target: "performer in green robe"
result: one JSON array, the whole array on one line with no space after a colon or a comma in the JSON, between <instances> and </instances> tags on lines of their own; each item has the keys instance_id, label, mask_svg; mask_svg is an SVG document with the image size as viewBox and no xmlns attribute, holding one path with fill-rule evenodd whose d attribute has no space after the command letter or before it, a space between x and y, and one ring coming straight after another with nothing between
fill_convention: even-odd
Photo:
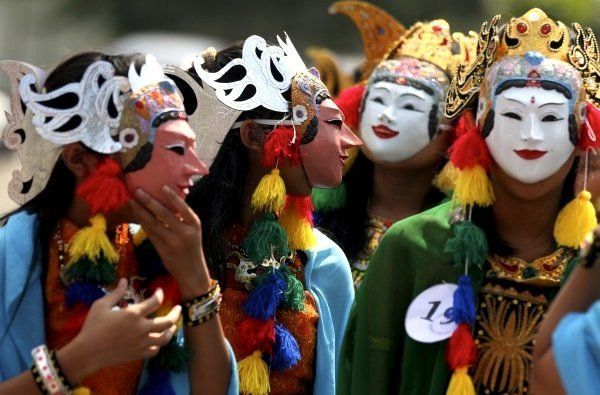
<instances>
[{"instance_id":1,"label":"performer in green robe","mask_svg":"<svg viewBox=\"0 0 600 395\"><path fill-rule=\"evenodd\" d=\"M397 223L385 234L371 261L351 314L342 351L338 389L339 394L527 394L532 349L540 322L563 277L577 260L576 249L587 231L592 230L597 220L585 186L573 199L575 177L579 158L585 159L589 150L597 145L598 114L595 81L599 49L592 32L573 23L573 41L569 40L569 29L537 8L513 19L500 29L498 15L481 27L477 58L472 66L461 68L451 83L446 103L446 116L459 117L457 125L458 138L451 149L451 160L458 171L453 201ZM470 110L477 104L475 118Z\"/></svg>"}]
</instances>

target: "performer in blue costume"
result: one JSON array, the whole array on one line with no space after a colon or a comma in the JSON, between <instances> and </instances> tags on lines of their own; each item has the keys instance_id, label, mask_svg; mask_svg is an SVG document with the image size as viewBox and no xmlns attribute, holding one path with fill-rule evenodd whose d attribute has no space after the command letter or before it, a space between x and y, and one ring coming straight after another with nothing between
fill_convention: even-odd
<instances>
[{"instance_id":1,"label":"performer in blue costume","mask_svg":"<svg viewBox=\"0 0 600 395\"><path fill-rule=\"evenodd\" d=\"M310 196L312 187L335 187L341 182L346 150L361 143L345 125L343 114L332 100L315 69L307 69L288 37L279 41L279 45L268 45L262 37L252 36L243 43L217 52L213 48L200 55L189 70L172 69L173 77L182 92L196 92L196 98L184 95L184 103L203 103L203 92L215 90L220 104L226 104L229 110L212 111L211 125L207 125L203 148L213 146L212 155L216 155L208 174L195 185L188 200L202 219L204 245L211 272L225 285L220 315L225 333L233 348L238 365L241 392L249 394L335 394L336 368L347 318L354 296L351 276L347 260L340 248L312 226L312 205Z\"/></svg>"},{"instance_id":2,"label":"performer in blue costume","mask_svg":"<svg viewBox=\"0 0 600 395\"><path fill-rule=\"evenodd\" d=\"M21 207L0 231L0 390L1 394L44 393L145 394L238 393L235 360L223 335L218 313L221 297L219 284L210 278L202 250L200 220L183 201L192 176L208 172L193 150L197 139L188 123L181 98L152 55L111 56L100 53L82 53L66 60L49 74L31 65L10 60L0 64L11 80L11 111L3 137L6 146L17 151L22 167L13 173L8 193ZM134 239L129 222L142 224ZM181 316L186 330L180 328Z\"/></svg>"},{"instance_id":3,"label":"performer in blue costume","mask_svg":"<svg viewBox=\"0 0 600 395\"><path fill-rule=\"evenodd\" d=\"M534 350L531 383L532 391L550 395L566 393L584 395L597 393L600 386L600 372L598 368L600 360L600 290L597 285L600 278L600 266L598 262L600 255L600 228L596 228L592 238L584 243L580 265L574 270L568 281L553 302L541 327Z\"/></svg>"}]
</instances>

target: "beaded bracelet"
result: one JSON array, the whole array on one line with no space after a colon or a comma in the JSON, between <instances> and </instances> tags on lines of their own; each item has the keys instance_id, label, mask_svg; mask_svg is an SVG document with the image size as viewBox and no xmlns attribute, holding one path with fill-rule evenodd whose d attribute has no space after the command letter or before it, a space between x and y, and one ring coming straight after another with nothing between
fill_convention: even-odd
<instances>
[{"instance_id":1,"label":"beaded bracelet","mask_svg":"<svg viewBox=\"0 0 600 395\"><path fill-rule=\"evenodd\" d=\"M206 322L213 318L218 312L222 298L220 291L220 287L217 281L212 280L212 285L208 292L190 301L182 303L182 312L184 325L188 327L196 326Z\"/></svg>"},{"instance_id":2,"label":"beaded bracelet","mask_svg":"<svg viewBox=\"0 0 600 395\"><path fill-rule=\"evenodd\" d=\"M46 395L67 395L72 393L72 387L66 379L65 375L60 370L48 349L44 344L33 349L31 353L33 360L31 371L35 382L41 392Z\"/></svg>"}]
</instances>

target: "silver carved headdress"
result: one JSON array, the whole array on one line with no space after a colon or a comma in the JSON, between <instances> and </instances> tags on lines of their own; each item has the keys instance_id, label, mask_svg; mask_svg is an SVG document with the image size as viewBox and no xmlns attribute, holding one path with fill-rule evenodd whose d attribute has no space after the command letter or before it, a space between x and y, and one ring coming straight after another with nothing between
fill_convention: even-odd
<instances>
[{"instance_id":1,"label":"silver carved headdress","mask_svg":"<svg viewBox=\"0 0 600 395\"><path fill-rule=\"evenodd\" d=\"M9 76L11 110L6 113L7 125L1 135L6 147L17 152L22 169L13 171L12 179L9 185L9 195L18 205L24 205L44 190L64 145L79 142L98 153L109 154L125 151L129 158L133 157L142 143L153 140L152 120L162 113L173 111L184 111L182 101L177 93L173 82L165 76L161 67L153 56L148 54L139 73L132 64L127 77L115 75L115 68L107 61L95 61L86 70L80 82L71 83L46 93L43 88L48 74L37 67L17 61L1 61L0 68ZM68 95L70 107L56 106L55 100Z\"/></svg>"}]
</instances>

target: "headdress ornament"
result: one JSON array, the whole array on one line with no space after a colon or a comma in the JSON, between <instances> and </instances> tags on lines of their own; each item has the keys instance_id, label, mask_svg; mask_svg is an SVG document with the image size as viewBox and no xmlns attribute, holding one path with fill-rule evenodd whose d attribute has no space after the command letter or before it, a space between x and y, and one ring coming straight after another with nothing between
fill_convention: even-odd
<instances>
[{"instance_id":1,"label":"headdress ornament","mask_svg":"<svg viewBox=\"0 0 600 395\"><path fill-rule=\"evenodd\" d=\"M213 73L205 70L202 66L206 60L201 56L196 57L193 62L194 70L203 82L215 90L216 97L224 104L234 110L249 111L262 106L270 110L282 113L281 119L255 119L255 123L277 126L292 126L294 134L292 140L296 143L296 137L313 136L316 132L318 109L317 101L319 97L330 97L329 92L320 79L318 71L313 68L307 68L287 34L284 40L277 36L279 46L268 45L262 37L252 36L245 40L242 51L242 57L234 59L218 71ZM243 79L223 83L220 79L234 67L242 67L245 71ZM210 127L206 132L211 136L241 125L233 122L229 125L222 123ZM291 102L284 97L286 90L291 92ZM211 139L216 144L221 143Z\"/></svg>"},{"instance_id":2,"label":"headdress ornament","mask_svg":"<svg viewBox=\"0 0 600 395\"><path fill-rule=\"evenodd\" d=\"M477 56L471 65L462 64L452 82L447 96L445 112L448 117L456 117L478 97L490 100L495 87L504 81L511 79L524 79L534 84L538 81L547 80L558 82L570 90L574 97L571 103L571 109L576 111L579 103L587 100L596 106L600 104L596 98L598 87L598 45L591 29L584 29L578 24L574 22L573 27L576 37L574 41L570 40L569 30L562 22L552 20L541 9L533 8L520 17L512 18L502 30L498 26L500 14L483 24L480 31ZM578 112L574 111L579 124L583 120Z\"/></svg>"},{"instance_id":3,"label":"headdress ornament","mask_svg":"<svg viewBox=\"0 0 600 395\"><path fill-rule=\"evenodd\" d=\"M328 11L333 14L343 14L349 17L358 28L362 38L365 56L365 61L362 67L362 73L363 79L367 78L371 73L374 68L385 56L389 52L390 46L398 40L398 38L406 32L406 28L392 16L380 8L367 2L350 0L351 1L339 1L332 4Z\"/></svg>"}]
</instances>

